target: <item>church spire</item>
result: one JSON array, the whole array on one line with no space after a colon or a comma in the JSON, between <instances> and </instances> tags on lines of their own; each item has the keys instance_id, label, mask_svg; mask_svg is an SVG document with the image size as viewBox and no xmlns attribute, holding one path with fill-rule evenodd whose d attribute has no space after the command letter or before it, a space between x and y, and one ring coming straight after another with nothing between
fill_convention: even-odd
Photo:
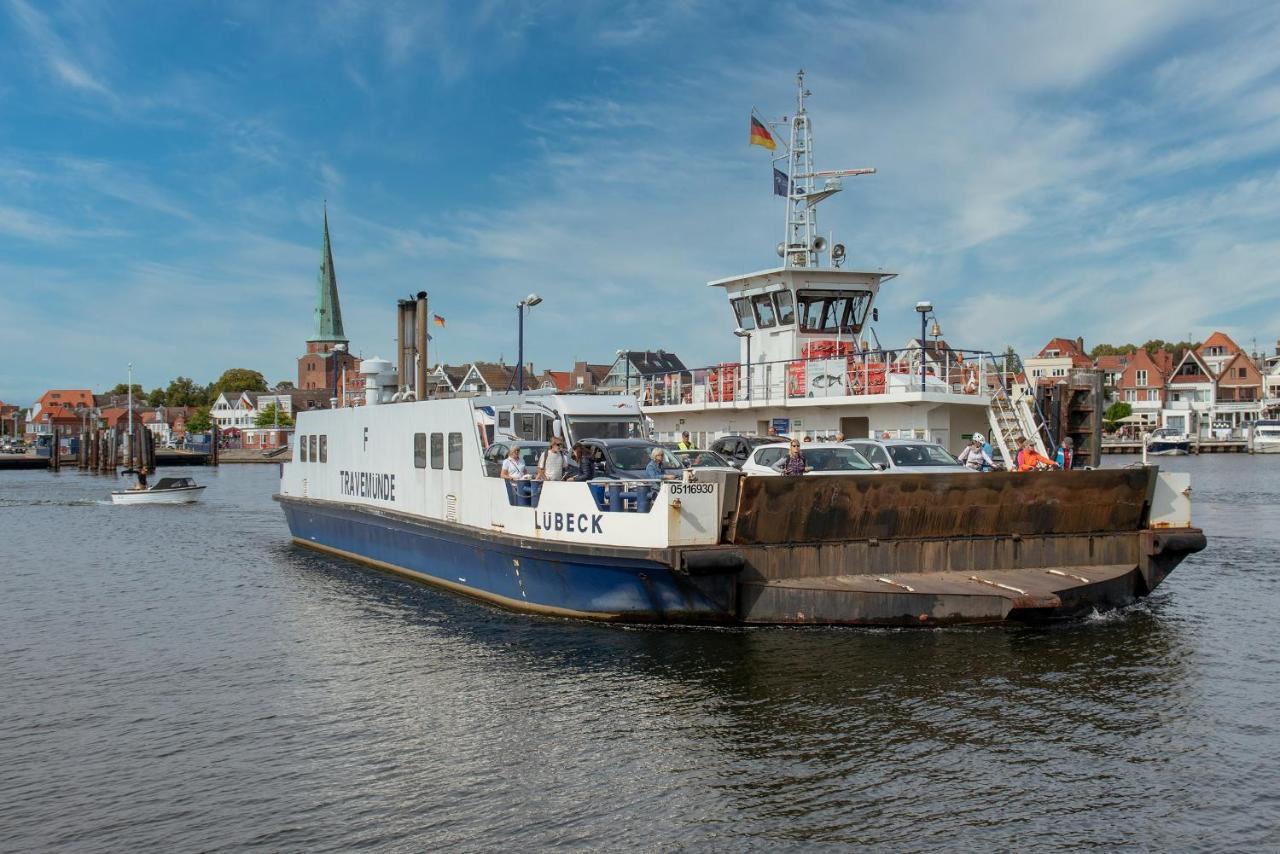
<instances>
[{"instance_id":1,"label":"church spire","mask_svg":"<svg viewBox=\"0 0 1280 854\"><path fill-rule=\"evenodd\" d=\"M324 210L324 228L322 258L318 278L317 301L315 311L316 329L315 336L311 341L324 342L347 343L343 328L327 216L327 201Z\"/></svg>"}]
</instances>

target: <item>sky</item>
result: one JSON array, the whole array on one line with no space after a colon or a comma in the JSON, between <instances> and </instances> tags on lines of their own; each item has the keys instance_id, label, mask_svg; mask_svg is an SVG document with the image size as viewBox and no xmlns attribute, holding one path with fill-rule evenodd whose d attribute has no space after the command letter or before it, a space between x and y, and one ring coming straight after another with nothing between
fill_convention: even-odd
<instances>
[{"instance_id":1,"label":"sky","mask_svg":"<svg viewBox=\"0 0 1280 854\"><path fill-rule=\"evenodd\" d=\"M774 266L784 218L766 150L746 144L752 106L773 118L793 111L796 69L806 70L818 168L877 167L820 207L821 227L849 246L847 267L898 272L880 293L878 335L887 347L906 341L916 327L915 301L931 299L951 346L1033 354L1052 336L1084 337L1087 344L1206 336L1213 328L1270 352L1280 337L1280 7L1273 3L1099 2L757 3L649 2L128 2L0 0L0 401L27 404L48 387L107 388L124 380L127 362L148 390L181 374L208 383L230 366L261 370L269 382L292 380L312 324L326 199L346 330L354 353L392 357L395 300L424 289L447 328L434 330L432 361L515 360L517 300L533 291L545 299L526 320L526 356L538 370L611 360L617 348L674 350L691 368L737 357L730 308L710 280Z\"/></svg>"}]
</instances>

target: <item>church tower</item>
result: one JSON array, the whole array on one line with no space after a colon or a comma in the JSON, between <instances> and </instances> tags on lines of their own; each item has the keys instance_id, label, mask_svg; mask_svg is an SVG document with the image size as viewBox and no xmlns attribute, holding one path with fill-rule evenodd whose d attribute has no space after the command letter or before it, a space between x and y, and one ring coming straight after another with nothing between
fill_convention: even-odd
<instances>
[{"instance_id":1,"label":"church tower","mask_svg":"<svg viewBox=\"0 0 1280 854\"><path fill-rule=\"evenodd\" d=\"M322 256L317 281L316 303L314 311L314 335L306 341L306 354L298 359L298 390L326 389L336 395L345 368L350 375L358 369L359 361L349 353L349 342L344 332L328 222L326 205L324 213Z\"/></svg>"}]
</instances>

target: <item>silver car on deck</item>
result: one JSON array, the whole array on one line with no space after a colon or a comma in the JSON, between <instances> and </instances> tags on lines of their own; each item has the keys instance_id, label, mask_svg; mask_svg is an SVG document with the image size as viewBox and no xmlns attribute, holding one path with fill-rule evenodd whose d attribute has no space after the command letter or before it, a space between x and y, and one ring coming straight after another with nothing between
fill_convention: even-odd
<instances>
[{"instance_id":1,"label":"silver car on deck","mask_svg":"<svg viewBox=\"0 0 1280 854\"><path fill-rule=\"evenodd\" d=\"M940 445L920 439L855 439L844 442L858 451L880 470L893 473L937 473L970 471Z\"/></svg>"}]
</instances>

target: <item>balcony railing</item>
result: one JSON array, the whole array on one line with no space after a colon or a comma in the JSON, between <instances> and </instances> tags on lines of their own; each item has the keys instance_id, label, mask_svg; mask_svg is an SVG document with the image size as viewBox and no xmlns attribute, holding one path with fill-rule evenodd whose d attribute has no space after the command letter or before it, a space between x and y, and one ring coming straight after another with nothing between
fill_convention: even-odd
<instances>
[{"instance_id":1,"label":"balcony railing","mask_svg":"<svg viewBox=\"0 0 1280 854\"><path fill-rule=\"evenodd\" d=\"M637 393L643 406L683 405L729 406L743 404L778 404L807 399L830 399L920 392L922 384L928 393L972 398L980 394L1009 393L1017 379L1003 369L1003 358L986 351L956 350L930 351L921 374L921 350L914 348L854 352L848 342L826 342L835 346L809 349L808 358L747 364L725 363L708 367L642 375Z\"/></svg>"}]
</instances>

